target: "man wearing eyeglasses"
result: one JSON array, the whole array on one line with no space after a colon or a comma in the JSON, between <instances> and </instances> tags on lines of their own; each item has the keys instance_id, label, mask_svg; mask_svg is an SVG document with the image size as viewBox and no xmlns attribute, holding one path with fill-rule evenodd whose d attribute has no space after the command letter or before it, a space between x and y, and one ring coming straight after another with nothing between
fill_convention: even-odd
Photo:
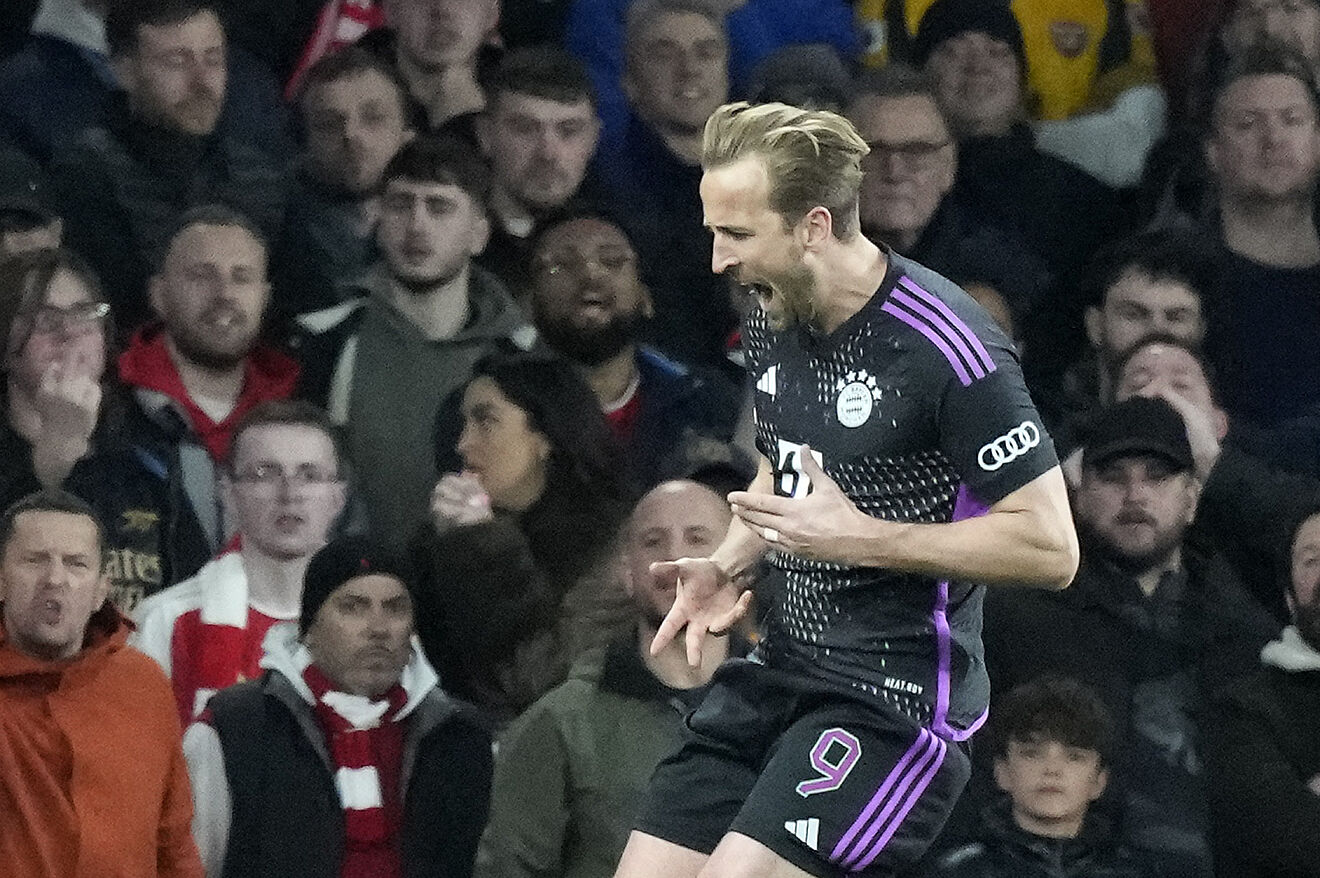
<instances>
[{"instance_id":1,"label":"man wearing eyeglasses","mask_svg":"<svg viewBox=\"0 0 1320 878\"><path fill-rule=\"evenodd\" d=\"M863 178L859 203L862 232L875 243L883 243L962 284L981 283L992 288L1006 300L1018 326L1042 297L1049 276L1045 266L1015 233L979 221L958 198L951 195L958 165L958 148L927 76L902 64L893 64L866 72L857 81L847 115L872 150L862 160Z\"/></svg>"},{"instance_id":2,"label":"man wearing eyeglasses","mask_svg":"<svg viewBox=\"0 0 1320 878\"><path fill-rule=\"evenodd\" d=\"M247 415L235 431L227 465L221 477L221 493L226 510L238 524L238 546L205 565L196 576L142 602L134 616L138 629L131 642L158 662L171 679L180 718L185 725L198 716L213 693L237 682L259 676L264 636L276 623L298 619L304 572L310 557L326 543L330 530L345 506L346 492L335 431L324 412L308 403L282 401L262 404Z\"/></svg>"},{"instance_id":3,"label":"man wearing eyeglasses","mask_svg":"<svg viewBox=\"0 0 1320 878\"><path fill-rule=\"evenodd\" d=\"M537 332L551 349L580 366L624 451L628 475L640 489L658 483L663 466L689 432L730 441L740 405L732 386L717 372L686 367L639 341L652 312L651 296L639 278L635 250L619 224L605 213L582 207L546 217L532 242L530 306Z\"/></svg>"}]
</instances>

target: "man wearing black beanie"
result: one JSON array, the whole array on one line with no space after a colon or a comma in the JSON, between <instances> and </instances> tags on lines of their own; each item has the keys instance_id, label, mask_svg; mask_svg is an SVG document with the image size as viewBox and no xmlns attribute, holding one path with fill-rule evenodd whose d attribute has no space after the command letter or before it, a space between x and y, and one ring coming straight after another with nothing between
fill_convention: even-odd
<instances>
[{"instance_id":1,"label":"man wearing black beanie","mask_svg":"<svg viewBox=\"0 0 1320 878\"><path fill-rule=\"evenodd\" d=\"M492 768L490 738L468 709L442 693L413 636L414 577L407 563L373 541L357 537L332 541L313 557L306 570L298 627L279 625L265 639L264 676L220 692L186 734L184 747L194 785L196 808L193 829L209 876L299 876L333 878L361 875L471 876L477 842L486 819Z\"/></svg>"}]
</instances>

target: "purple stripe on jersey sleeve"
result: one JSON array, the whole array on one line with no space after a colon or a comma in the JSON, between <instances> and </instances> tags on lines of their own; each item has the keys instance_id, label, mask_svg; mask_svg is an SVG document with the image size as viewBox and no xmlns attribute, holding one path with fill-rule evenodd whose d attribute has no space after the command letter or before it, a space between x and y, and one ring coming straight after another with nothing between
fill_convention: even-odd
<instances>
[{"instance_id":1,"label":"purple stripe on jersey sleeve","mask_svg":"<svg viewBox=\"0 0 1320 878\"><path fill-rule=\"evenodd\" d=\"M897 814L893 818L885 832L862 860L851 867L854 872L866 869L884 849L941 768L947 752L947 745L942 741L938 741L938 751L934 759L910 793Z\"/></svg>"},{"instance_id":2,"label":"purple stripe on jersey sleeve","mask_svg":"<svg viewBox=\"0 0 1320 878\"><path fill-rule=\"evenodd\" d=\"M995 371L996 367L993 359L976 334L943 300L918 285L908 277L904 276L897 282L914 295L926 302L942 314L956 327L960 330L967 340L980 356L987 373Z\"/></svg>"},{"instance_id":3,"label":"purple stripe on jersey sleeve","mask_svg":"<svg viewBox=\"0 0 1320 878\"><path fill-rule=\"evenodd\" d=\"M911 770L907 772L889 798L885 807L874 819L848 856L840 865L851 871L857 871L863 868L859 862L870 853L868 861L880 850L868 850L877 836L883 834L883 841L887 842L894 832L885 829L891 825L896 829L897 821L911 809L911 792L917 788L924 789L933 771L937 771L942 762L945 745L938 737L926 733L927 745Z\"/></svg>"},{"instance_id":4,"label":"purple stripe on jersey sleeve","mask_svg":"<svg viewBox=\"0 0 1320 878\"><path fill-rule=\"evenodd\" d=\"M913 744L890 772L875 794L862 811L856 820L836 845L828 859L836 863L846 857L850 858L857 855L858 851L848 852L855 838L870 822L873 815L907 771L913 760L924 753L929 748L935 737L927 730L922 728Z\"/></svg>"},{"instance_id":5,"label":"purple stripe on jersey sleeve","mask_svg":"<svg viewBox=\"0 0 1320 878\"><path fill-rule=\"evenodd\" d=\"M942 336L929 326L891 301L886 301L880 308L915 329L926 337L942 352L954 370L963 386L970 386L973 381L957 355L949 346Z\"/></svg>"},{"instance_id":6,"label":"purple stripe on jersey sleeve","mask_svg":"<svg viewBox=\"0 0 1320 878\"><path fill-rule=\"evenodd\" d=\"M979 379L988 374L984 366L966 344L955 328L933 310L921 302L899 289L895 289L891 294L890 300L898 303L921 317L938 332L955 348L974 376Z\"/></svg>"}]
</instances>

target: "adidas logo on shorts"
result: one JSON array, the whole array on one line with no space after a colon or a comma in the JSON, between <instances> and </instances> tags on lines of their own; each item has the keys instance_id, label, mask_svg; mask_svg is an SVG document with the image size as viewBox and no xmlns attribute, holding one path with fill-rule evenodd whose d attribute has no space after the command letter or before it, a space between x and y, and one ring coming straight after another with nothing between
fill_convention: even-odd
<instances>
[{"instance_id":1,"label":"adidas logo on shorts","mask_svg":"<svg viewBox=\"0 0 1320 878\"><path fill-rule=\"evenodd\" d=\"M818 818L802 819L786 821L784 826L787 831L814 851L818 849L818 835L820 822Z\"/></svg>"}]
</instances>

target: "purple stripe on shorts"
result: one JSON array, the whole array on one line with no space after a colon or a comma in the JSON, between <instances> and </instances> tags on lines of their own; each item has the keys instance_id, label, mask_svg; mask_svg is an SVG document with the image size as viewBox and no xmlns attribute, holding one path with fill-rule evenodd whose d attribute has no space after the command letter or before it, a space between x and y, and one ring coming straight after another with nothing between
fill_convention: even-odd
<instances>
[{"instance_id":1,"label":"purple stripe on shorts","mask_svg":"<svg viewBox=\"0 0 1320 878\"><path fill-rule=\"evenodd\" d=\"M954 313L945 302L922 288L909 278L904 276L899 279L899 284L903 285L907 290L928 303L942 314L956 327L960 330L967 340L980 356L987 373L995 371L996 367L992 357L972 329Z\"/></svg>"},{"instance_id":2,"label":"purple stripe on shorts","mask_svg":"<svg viewBox=\"0 0 1320 878\"><path fill-rule=\"evenodd\" d=\"M975 378L983 378L987 373L984 365L967 345L957 331L941 316L920 301L899 289L895 289L889 299L898 303L923 318L949 342L968 366Z\"/></svg>"},{"instance_id":3,"label":"purple stripe on shorts","mask_svg":"<svg viewBox=\"0 0 1320 878\"><path fill-rule=\"evenodd\" d=\"M868 867L884 849L939 771L947 753L947 746L943 741L939 741L939 748L936 757L907 798L902 807L890 823L885 832L862 860L852 867L852 871L860 871Z\"/></svg>"},{"instance_id":4,"label":"purple stripe on shorts","mask_svg":"<svg viewBox=\"0 0 1320 878\"><path fill-rule=\"evenodd\" d=\"M950 699L951 677L951 634L947 617L949 583L946 579L937 582L932 617L935 630L937 655L936 701L932 726L938 735L948 728L947 719Z\"/></svg>"},{"instance_id":5,"label":"purple stripe on shorts","mask_svg":"<svg viewBox=\"0 0 1320 878\"><path fill-rule=\"evenodd\" d=\"M884 808L869 824L867 829L839 865L854 871L858 868L857 863L867 851L868 847L889 823L896 810L911 810L902 808L910 790L930 769L933 762L937 765L941 762L944 743L937 737L927 732L927 744L920 756L893 791L887 800Z\"/></svg>"},{"instance_id":6,"label":"purple stripe on shorts","mask_svg":"<svg viewBox=\"0 0 1320 878\"><path fill-rule=\"evenodd\" d=\"M950 347L941 335L925 323L907 312L888 299L881 307L882 310L894 316L915 329L928 338L944 355L954 370L963 386L971 386L972 379L960 359Z\"/></svg>"},{"instance_id":7,"label":"purple stripe on shorts","mask_svg":"<svg viewBox=\"0 0 1320 878\"><path fill-rule=\"evenodd\" d=\"M869 822L872 816L907 769L913 760L928 747L930 740L934 737L927 729L921 729L916 740L891 771L875 794L854 823L836 845L829 857L830 861L839 861L855 838Z\"/></svg>"}]
</instances>

